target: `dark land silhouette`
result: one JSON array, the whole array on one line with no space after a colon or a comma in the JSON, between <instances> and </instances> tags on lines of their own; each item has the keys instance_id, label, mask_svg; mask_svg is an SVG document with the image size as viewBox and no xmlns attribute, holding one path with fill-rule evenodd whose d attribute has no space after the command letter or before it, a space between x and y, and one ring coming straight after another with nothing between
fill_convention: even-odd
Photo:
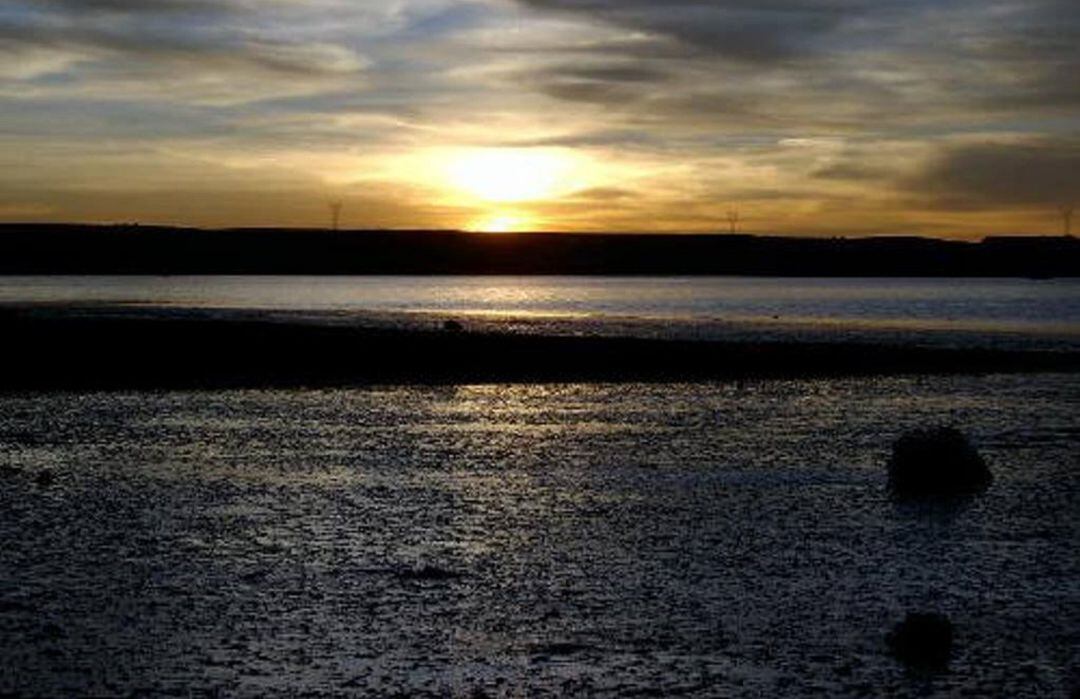
<instances>
[{"instance_id":1,"label":"dark land silhouette","mask_svg":"<svg viewBox=\"0 0 1080 699\"><path fill-rule=\"evenodd\" d=\"M468 331L435 323L427 330L316 324L299 317L251 317L238 312L186 310L172 314L148 314L138 309L32 306L0 308L0 333L7 339L5 361L0 364L0 390L39 389L281 387L387 384L440 384L524 382L655 382L908 374L959 374L1080 370L1080 353L1064 351L966 349L844 342L706 341L589 336L546 336Z\"/></svg>"},{"instance_id":2,"label":"dark land silhouette","mask_svg":"<svg viewBox=\"0 0 1080 699\"><path fill-rule=\"evenodd\" d=\"M1073 237L989 237L978 243L913 237L815 238L740 235L602 234L537 233L525 234L486 234L445 231L344 231L289 229L199 229L126 225L108 226L41 224L0 224L0 274L498 274L849 276L996 276L1049 277L1080 275L1080 241Z\"/></svg>"}]
</instances>

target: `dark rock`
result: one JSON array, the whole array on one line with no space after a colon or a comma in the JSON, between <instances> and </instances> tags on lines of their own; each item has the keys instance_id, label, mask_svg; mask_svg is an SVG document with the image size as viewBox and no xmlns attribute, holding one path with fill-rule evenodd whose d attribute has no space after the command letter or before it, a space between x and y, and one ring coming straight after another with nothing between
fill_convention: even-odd
<instances>
[{"instance_id":1,"label":"dark rock","mask_svg":"<svg viewBox=\"0 0 1080 699\"><path fill-rule=\"evenodd\" d=\"M889 488L897 497L908 498L936 496L951 497L976 494L986 489L992 481L992 476L986 463L963 434L950 426L914 430L903 435L893 444L893 452L888 465Z\"/></svg>"},{"instance_id":2,"label":"dark rock","mask_svg":"<svg viewBox=\"0 0 1080 699\"><path fill-rule=\"evenodd\" d=\"M946 616L935 613L908 613L903 621L898 624L888 635L886 639L893 656L912 669L923 671L941 671L946 670L952 653L953 637L953 626Z\"/></svg>"},{"instance_id":3,"label":"dark rock","mask_svg":"<svg viewBox=\"0 0 1080 699\"><path fill-rule=\"evenodd\" d=\"M450 319L444 322L442 327L445 331L452 332L462 332L464 328L463 324L458 321Z\"/></svg>"},{"instance_id":4,"label":"dark rock","mask_svg":"<svg viewBox=\"0 0 1080 699\"><path fill-rule=\"evenodd\" d=\"M55 476L52 471L46 470L42 470L35 476L35 483L41 487L50 487L55 481Z\"/></svg>"},{"instance_id":5,"label":"dark rock","mask_svg":"<svg viewBox=\"0 0 1080 699\"><path fill-rule=\"evenodd\" d=\"M413 581L445 581L454 580L460 578L461 574L456 572L433 566L426 565L416 568L403 569L396 574L399 579Z\"/></svg>"}]
</instances>

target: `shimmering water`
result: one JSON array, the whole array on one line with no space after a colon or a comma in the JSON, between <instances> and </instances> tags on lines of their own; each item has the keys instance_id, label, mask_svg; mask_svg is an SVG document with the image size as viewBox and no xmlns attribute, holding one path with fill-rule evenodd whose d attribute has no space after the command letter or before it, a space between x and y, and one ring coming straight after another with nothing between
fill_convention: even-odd
<instances>
[{"instance_id":1,"label":"shimmering water","mask_svg":"<svg viewBox=\"0 0 1080 699\"><path fill-rule=\"evenodd\" d=\"M50 303L97 302L182 307L307 311L359 311L528 317L631 318L658 321L681 321L702 325L719 322L762 321L890 327L1068 334L1080 336L1080 280L964 279L795 279L722 277L660 278L551 277L0 277L0 303L46 302Z\"/></svg>"},{"instance_id":2,"label":"shimmering water","mask_svg":"<svg viewBox=\"0 0 1080 699\"><path fill-rule=\"evenodd\" d=\"M1080 668L1080 376L1042 375L654 385L499 386L368 390L0 395L0 692L30 695L189 695L614 696L1067 696ZM991 464L996 479L989 492L954 511L897 508L886 496L884 466L891 441L909 426L950 421L966 430ZM912 676L886 654L884 635L908 610L944 611L956 625L956 651L949 672L935 677Z\"/></svg>"}]
</instances>

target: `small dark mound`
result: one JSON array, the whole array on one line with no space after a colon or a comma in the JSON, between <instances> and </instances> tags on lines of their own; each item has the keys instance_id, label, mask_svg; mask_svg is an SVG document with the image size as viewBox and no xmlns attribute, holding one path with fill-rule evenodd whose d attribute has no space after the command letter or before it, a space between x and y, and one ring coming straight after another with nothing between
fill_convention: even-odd
<instances>
[{"instance_id":1,"label":"small dark mound","mask_svg":"<svg viewBox=\"0 0 1080 699\"><path fill-rule=\"evenodd\" d=\"M947 669L952 651L953 639L953 626L946 616L935 613L908 613L903 621L896 625L886 638L893 656L910 668L923 671L939 671Z\"/></svg>"},{"instance_id":2,"label":"small dark mound","mask_svg":"<svg viewBox=\"0 0 1080 699\"><path fill-rule=\"evenodd\" d=\"M444 581L455 580L461 577L461 574L453 571L433 566L426 565L416 568L410 568L398 571L397 576L400 580L417 581Z\"/></svg>"},{"instance_id":3,"label":"small dark mound","mask_svg":"<svg viewBox=\"0 0 1080 699\"><path fill-rule=\"evenodd\" d=\"M42 470L35 476L35 483L40 487L48 487L54 484L55 480L55 476L52 471L46 470Z\"/></svg>"},{"instance_id":4,"label":"small dark mound","mask_svg":"<svg viewBox=\"0 0 1080 699\"><path fill-rule=\"evenodd\" d=\"M893 446L893 452L888 465L889 487L894 494L903 498L937 496L949 497L975 494L985 490L991 484L992 476L986 463L964 435L953 427L935 427L914 430L902 435Z\"/></svg>"},{"instance_id":5,"label":"small dark mound","mask_svg":"<svg viewBox=\"0 0 1080 699\"><path fill-rule=\"evenodd\" d=\"M592 646L587 644L569 641L559 641L537 645L532 648L532 652L537 655L548 656L569 656L591 651L596 649Z\"/></svg>"},{"instance_id":6,"label":"small dark mound","mask_svg":"<svg viewBox=\"0 0 1080 699\"><path fill-rule=\"evenodd\" d=\"M453 332L461 332L465 329L461 322L451 319L444 322L442 326L444 331Z\"/></svg>"}]
</instances>

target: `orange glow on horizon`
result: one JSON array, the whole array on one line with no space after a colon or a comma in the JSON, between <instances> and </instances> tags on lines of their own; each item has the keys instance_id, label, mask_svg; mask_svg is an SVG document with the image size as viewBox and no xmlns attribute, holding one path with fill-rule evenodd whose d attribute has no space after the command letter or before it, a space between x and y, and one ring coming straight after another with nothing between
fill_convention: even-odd
<instances>
[{"instance_id":1,"label":"orange glow on horizon","mask_svg":"<svg viewBox=\"0 0 1080 699\"><path fill-rule=\"evenodd\" d=\"M486 217L478 219L469 226L469 230L476 232L491 233L505 233L520 232L528 230L535 225L535 221L528 216L517 214L494 213Z\"/></svg>"}]
</instances>

